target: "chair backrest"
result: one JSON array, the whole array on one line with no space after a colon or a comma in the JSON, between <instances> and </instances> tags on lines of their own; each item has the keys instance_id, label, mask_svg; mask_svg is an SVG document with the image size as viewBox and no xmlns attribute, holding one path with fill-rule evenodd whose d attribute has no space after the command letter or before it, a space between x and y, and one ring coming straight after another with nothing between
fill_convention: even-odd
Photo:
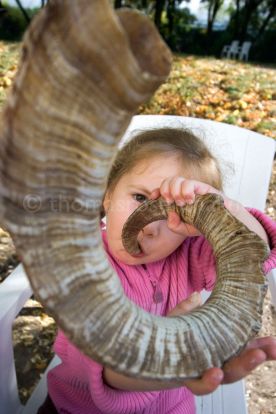
<instances>
[{"instance_id":1,"label":"chair backrest","mask_svg":"<svg viewBox=\"0 0 276 414\"><path fill-rule=\"evenodd\" d=\"M238 51L239 45L239 41L235 40L231 42L230 49L231 52L236 53Z\"/></svg>"},{"instance_id":2,"label":"chair backrest","mask_svg":"<svg viewBox=\"0 0 276 414\"><path fill-rule=\"evenodd\" d=\"M233 40L226 54L227 58L233 58L233 57L235 58L238 54L240 49L239 46L239 41L235 40Z\"/></svg>"},{"instance_id":3,"label":"chair backrest","mask_svg":"<svg viewBox=\"0 0 276 414\"><path fill-rule=\"evenodd\" d=\"M221 57L225 57L230 58L232 54L236 55L238 53L239 49L239 41L235 40L231 42L231 44L224 45L221 52Z\"/></svg>"},{"instance_id":4,"label":"chair backrest","mask_svg":"<svg viewBox=\"0 0 276 414\"><path fill-rule=\"evenodd\" d=\"M230 162L235 168L234 174L229 177L225 185L225 191L228 196L240 201L245 205L264 210L275 148L275 141L260 134L244 129L230 125L202 119L173 116L149 115L141 115L134 117L122 141L129 140L133 132L149 128L170 127L188 128L204 139L218 158L222 160L222 166L225 171L231 171L226 163ZM40 381L39 392L35 392L24 410L19 401L14 365L12 342L12 322L32 292L21 265L0 285L0 414L17 414L21 413L28 414L35 413L37 408L42 401L47 391L45 377ZM197 399L197 412L204 414L233 414L246 414L243 384L230 386L224 386L223 391L221 389L209 396ZM276 292L276 275L274 285ZM235 399L235 410L232 404ZM223 412L219 409L223 406Z\"/></svg>"},{"instance_id":5,"label":"chair backrest","mask_svg":"<svg viewBox=\"0 0 276 414\"><path fill-rule=\"evenodd\" d=\"M155 128L171 126L171 127L188 128L205 141L213 153L221 160L221 164L225 177L224 191L229 197L239 201L244 205L248 207L254 207L264 211L271 173L272 164L275 151L275 141L272 139L252 131L231 125L209 120L177 116L151 115L140 115L134 117L122 141L129 139L135 130Z\"/></svg>"},{"instance_id":6,"label":"chair backrest","mask_svg":"<svg viewBox=\"0 0 276 414\"><path fill-rule=\"evenodd\" d=\"M246 52L248 52L249 48L250 49L252 42L248 41L247 41L243 42L243 43L241 47L241 51Z\"/></svg>"},{"instance_id":7,"label":"chair backrest","mask_svg":"<svg viewBox=\"0 0 276 414\"><path fill-rule=\"evenodd\" d=\"M244 42L243 41L239 55L239 59L242 60L242 59L247 60L248 60L249 53L250 47L251 49L252 42L248 41Z\"/></svg>"}]
</instances>

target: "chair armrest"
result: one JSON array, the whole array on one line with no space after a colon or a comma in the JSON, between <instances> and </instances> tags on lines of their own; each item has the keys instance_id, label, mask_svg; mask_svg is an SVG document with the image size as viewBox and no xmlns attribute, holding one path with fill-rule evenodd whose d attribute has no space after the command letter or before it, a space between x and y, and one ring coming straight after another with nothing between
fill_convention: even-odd
<instances>
[{"instance_id":1,"label":"chair armrest","mask_svg":"<svg viewBox=\"0 0 276 414\"><path fill-rule=\"evenodd\" d=\"M13 271L0 285L0 331L1 329L1 324L5 322L6 324L10 322L11 327L15 318L19 312L23 307L25 303L32 294L32 290L22 265L20 263Z\"/></svg>"},{"instance_id":2,"label":"chair armrest","mask_svg":"<svg viewBox=\"0 0 276 414\"><path fill-rule=\"evenodd\" d=\"M274 308L276 311L276 269L273 269L267 276L268 284L271 296L271 304Z\"/></svg>"},{"instance_id":3,"label":"chair armrest","mask_svg":"<svg viewBox=\"0 0 276 414\"><path fill-rule=\"evenodd\" d=\"M20 412L22 408L18 395L18 391L14 360L12 336L12 328L13 322L17 315L24 305L27 299L32 295L32 291L22 265L19 265L0 285L0 394L1 408L3 413L12 413L16 414Z\"/></svg>"},{"instance_id":4,"label":"chair armrest","mask_svg":"<svg viewBox=\"0 0 276 414\"><path fill-rule=\"evenodd\" d=\"M235 383L226 385L220 386L217 390L210 394L203 396L197 396L195 400L196 404L196 414L238 414L248 414L246 403L245 394L245 385L243 379Z\"/></svg>"}]
</instances>

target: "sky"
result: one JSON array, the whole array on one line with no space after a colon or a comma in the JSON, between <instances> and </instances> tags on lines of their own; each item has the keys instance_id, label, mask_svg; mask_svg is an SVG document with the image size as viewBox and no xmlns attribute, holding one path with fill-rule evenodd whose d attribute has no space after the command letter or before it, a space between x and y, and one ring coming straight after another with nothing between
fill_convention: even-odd
<instances>
[{"instance_id":1,"label":"sky","mask_svg":"<svg viewBox=\"0 0 276 414\"><path fill-rule=\"evenodd\" d=\"M41 5L41 1L39 0L21 0L24 7L34 7L39 6ZM186 2L185 7L186 5L191 8L192 13L196 13L199 7L200 0L191 0L189 4L187 3ZM13 0L5 0L11 5L16 5L16 2Z\"/></svg>"},{"instance_id":2,"label":"sky","mask_svg":"<svg viewBox=\"0 0 276 414\"><path fill-rule=\"evenodd\" d=\"M41 5L41 1L39 0L22 0L21 2L24 7L29 8L36 7ZM6 0L6 3L10 4L12 6L16 5L16 2L13 0Z\"/></svg>"},{"instance_id":3,"label":"sky","mask_svg":"<svg viewBox=\"0 0 276 414\"><path fill-rule=\"evenodd\" d=\"M191 13L197 16L199 20L204 21L208 20L207 19L207 13L206 6L200 4L200 0L190 0L190 2L189 3L185 1L184 0L183 5L184 7L188 7L190 9ZM41 5L41 1L39 0L21 0L22 3L24 7L28 8L36 7ZM11 5L16 5L16 4L15 0L4 0L7 2ZM228 0L225 2L226 6L229 2L229 0Z\"/></svg>"}]
</instances>

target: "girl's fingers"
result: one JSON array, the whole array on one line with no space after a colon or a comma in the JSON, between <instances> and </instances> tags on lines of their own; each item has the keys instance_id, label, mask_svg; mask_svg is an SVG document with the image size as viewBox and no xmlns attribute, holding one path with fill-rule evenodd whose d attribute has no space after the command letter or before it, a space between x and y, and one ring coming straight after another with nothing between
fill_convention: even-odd
<instances>
[{"instance_id":1,"label":"girl's fingers","mask_svg":"<svg viewBox=\"0 0 276 414\"><path fill-rule=\"evenodd\" d=\"M162 183L160 187L160 193L167 203L170 204L175 201L174 194L176 193L177 189L177 181L179 182L181 178L182 177L171 177L166 179L162 182ZM178 187L179 189L179 185L178 183Z\"/></svg>"},{"instance_id":2,"label":"girl's fingers","mask_svg":"<svg viewBox=\"0 0 276 414\"><path fill-rule=\"evenodd\" d=\"M170 230L178 234L188 237L192 237L200 235L200 232L193 226L189 224L182 222L180 218L176 212L172 211L168 213L167 225Z\"/></svg>"},{"instance_id":3,"label":"girl's fingers","mask_svg":"<svg viewBox=\"0 0 276 414\"><path fill-rule=\"evenodd\" d=\"M267 359L272 360L276 360L276 337L268 336L266 337L260 337L256 338L249 342L247 346L245 351L249 349L261 349L266 353L267 357Z\"/></svg>"},{"instance_id":4,"label":"girl's fingers","mask_svg":"<svg viewBox=\"0 0 276 414\"><path fill-rule=\"evenodd\" d=\"M186 380L184 384L186 386L196 395L203 395L212 392L222 383L226 384L235 382L245 377L261 364L268 360L276 360L276 338L272 337L266 337L262 338L257 338L250 342L246 349L239 355L231 359L223 367L223 371L218 368L211 368L204 373L200 379L196 379Z\"/></svg>"},{"instance_id":5,"label":"girl's fingers","mask_svg":"<svg viewBox=\"0 0 276 414\"><path fill-rule=\"evenodd\" d=\"M245 377L249 374L257 367L264 362L271 360L276 361L276 337L263 337L261 338L257 338L249 342L246 348L238 356L233 358L228 362L224 365L223 369L225 376L224 383L230 383L238 380Z\"/></svg>"},{"instance_id":6,"label":"girl's fingers","mask_svg":"<svg viewBox=\"0 0 276 414\"><path fill-rule=\"evenodd\" d=\"M187 204L191 204L194 202L197 188L195 181L188 180L184 180L186 181L183 181L181 187L181 191L183 198L184 199L182 199L184 203L183 205L187 203ZM199 193L197 190L197 194Z\"/></svg>"},{"instance_id":7,"label":"girl's fingers","mask_svg":"<svg viewBox=\"0 0 276 414\"><path fill-rule=\"evenodd\" d=\"M195 182L192 180L187 180L182 177L175 177L171 179L166 183L165 191L166 189L166 197L171 199L171 200L175 201L176 205L183 206L187 203L191 203L194 201L195 193Z\"/></svg>"},{"instance_id":8,"label":"girl's fingers","mask_svg":"<svg viewBox=\"0 0 276 414\"><path fill-rule=\"evenodd\" d=\"M160 195L170 204L173 202L180 206L184 206L186 204L191 204L194 202L196 194L201 194L201 195L212 192L213 193L221 193L209 185L195 180L185 179L184 177L180 177L170 177L163 181L160 187Z\"/></svg>"},{"instance_id":9,"label":"girl's fingers","mask_svg":"<svg viewBox=\"0 0 276 414\"><path fill-rule=\"evenodd\" d=\"M211 393L216 390L217 387L222 383L224 375L222 370L218 368L212 368L204 372L204 373L201 378L197 379L193 379L185 380L183 385L187 387L191 390L193 394L198 395L205 395Z\"/></svg>"},{"instance_id":10,"label":"girl's fingers","mask_svg":"<svg viewBox=\"0 0 276 414\"><path fill-rule=\"evenodd\" d=\"M267 357L264 351L260 349L251 349L243 352L238 356L233 358L223 366L224 376L224 384L235 382L245 377L249 374L262 363L266 361Z\"/></svg>"},{"instance_id":11,"label":"girl's fingers","mask_svg":"<svg viewBox=\"0 0 276 414\"><path fill-rule=\"evenodd\" d=\"M182 190L183 184L186 180L182 177L175 177L175 178L171 180L169 187L171 196L177 205L182 206L185 204L185 199L186 195L184 194Z\"/></svg>"},{"instance_id":12,"label":"girl's fingers","mask_svg":"<svg viewBox=\"0 0 276 414\"><path fill-rule=\"evenodd\" d=\"M149 199L151 200L154 200L160 197L160 190L161 189L157 188L155 189L151 192Z\"/></svg>"},{"instance_id":13,"label":"girl's fingers","mask_svg":"<svg viewBox=\"0 0 276 414\"><path fill-rule=\"evenodd\" d=\"M202 305L202 303L201 296L199 292L195 292L186 299L182 301L173 309L169 312L167 316L178 316L186 314L192 311L198 307Z\"/></svg>"},{"instance_id":14,"label":"girl's fingers","mask_svg":"<svg viewBox=\"0 0 276 414\"><path fill-rule=\"evenodd\" d=\"M191 180L184 180L182 184L182 193L186 202L189 204L193 203L197 194L202 195L209 193L220 193L220 192L208 184L197 181Z\"/></svg>"}]
</instances>

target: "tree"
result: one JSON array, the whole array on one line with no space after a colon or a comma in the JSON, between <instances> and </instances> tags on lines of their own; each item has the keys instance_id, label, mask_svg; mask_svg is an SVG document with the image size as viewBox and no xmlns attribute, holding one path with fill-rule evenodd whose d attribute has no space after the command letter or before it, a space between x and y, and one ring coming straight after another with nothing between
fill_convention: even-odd
<instances>
[{"instance_id":1,"label":"tree","mask_svg":"<svg viewBox=\"0 0 276 414\"><path fill-rule=\"evenodd\" d=\"M123 7L122 6L122 0L115 0L114 3L114 7L115 9Z\"/></svg>"},{"instance_id":2,"label":"tree","mask_svg":"<svg viewBox=\"0 0 276 414\"><path fill-rule=\"evenodd\" d=\"M7 11L4 6L1 0L0 1L0 27L1 27L3 23L2 21L4 17L7 12Z\"/></svg>"},{"instance_id":3,"label":"tree","mask_svg":"<svg viewBox=\"0 0 276 414\"><path fill-rule=\"evenodd\" d=\"M263 1L264 0L245 0L243 10L242 9L243 14L240 26L239 40L242 42L245 40L248 29L249 24L252 16L256 11L258 7Z\"/></svg>"},{"instance_id":4,"label":"tree","mask_svg":"<svg viewBox=\"0 0 276 414\"><path fill-rule=\"evenodd\" d=\"M161 21L162 13L165 7L166 0L156 0L155 3L156 3L155 6L154 21L158 29L160 30L161 26Z\"/></svg>"},{"instance_id":5,"label":"tree","mask_svg":"<svg viewBox=\"0 0 276 414\"><path fill-rule=\"evenodd\" d=\"M22 5L21 1L19 0L15 0L16 2L16 3L21 11L27 23L30 23L31 19L26 11Z\"/></svg>"},{"instance_id":6,"label":"tree","mask_svg":"<svg viewBox=\"0 0 276 414\"><path fill-rule=\"evenodd\" d=\"M265 16L261 23L260 27L257 34L255 38L255 42L258 38L259 40L263 34L271 21L272 21L273 17L275 20L276 14L276 0L267 0L265 7L266 15L264 12L264 16Z\"/></svg>"},{"instance_id":7,"label":"tree","mask_svg":"<svg viewBox=\"0 0 276 414\"><path fill-rule=\"evenodd\" d=\"M240 0L237 0L235 1L236 5L236 11L234 17L234 36L235 38L238 37L239 29L240 11Z\"/></svg>"},{"instance_id":8,"label":"tree","mask_svg":"<svg viewBox=\"0 0 276 414\"><path fill-rule=\"evenodd\" d=\"M179 4L183 3L183 0L114 0L114 7L117 8L124 7L124 6L136 8L141 10L152 18L154 22L158 29L170 44L170 39L172 39L175 34L176 29L175 25L175 21L180 19L177 15L179 14ZM162 22L162 16L165 17Z\"/></svg>"},{"instance_id":9,"label":"tree","mask_svg":"<svg viewBox=\"0 0 276 414\"><path fill-rule=\"evenodd\" d=\"M207 31L207 36L209 39L213 30L213 26L219 10L223 4L223 0L201 0L202 3L208 3L208 12Z\"/></svg>"},{"instance_id":10,"label":"tree","mask_svg":"<svg viewBox=\"0 0 276 414\"><path fill-rule=\"evenodd\" d=\"M124 0L114 0L114 7L116 8L120 8L126 6L130 7L134 7L143 11L149 13L153 11L153 18L155 23L159 30L160 30L161 26L161 22L162 14L165 9L166 4L170 1L168 0L128 0L130 1Z\"/></svg>"},{"instance_id":11,"label":"tree","mask_svg":"<svg viewBox=\"0 0 276 414\"><path fill-rule=\"evenodd\" d=\"M148 9L149 5L149 4L153 2L152 0L114 0L114 7L115 9L123 7L133 7L142 10L146 11Z\"/></svg>"},{"instance_id":12,"label":"tree","mask_svg":"<svg viewBox=\"0 0 276 414\"><path fill-rule=\"evenodd\" d=\"M233 12L229 25L230 31L232 26L233 34L234 38L236 38L243 42L250 31L251 31L251 38L255 39L260 37L264 32L268 25L275 16L276 8L276 0L235 0L235 9Z\"/></svg>"}]
</instances>

